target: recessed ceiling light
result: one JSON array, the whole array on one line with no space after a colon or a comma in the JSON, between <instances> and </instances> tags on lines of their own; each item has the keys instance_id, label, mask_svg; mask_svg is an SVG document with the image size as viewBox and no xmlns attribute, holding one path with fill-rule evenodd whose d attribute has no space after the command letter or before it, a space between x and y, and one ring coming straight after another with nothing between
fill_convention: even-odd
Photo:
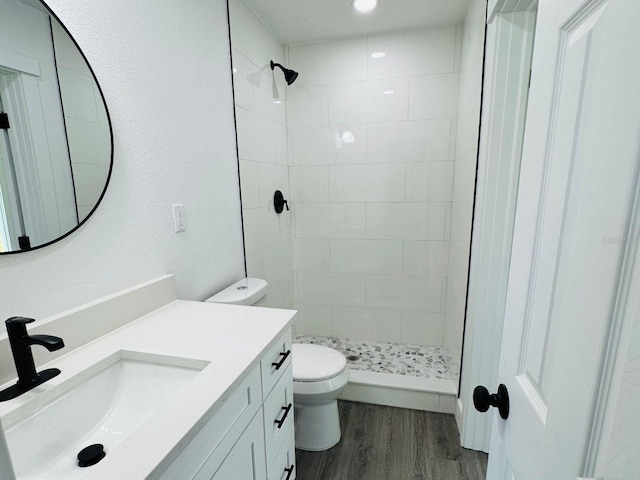
<instances>
[{"instance_id":1,"label":"recessed ceiling light","mask_svg":"<svg viewBox=\"0 0 640 480\"><path fill-rule=\"evenodd\" d=\"M374 52L369 56L373 59L378 59L382 58L386 56L386 53L382 52Z\"/></svg>"},{"instance_id":2,"label":"recessed ceiling light","mask_svg":"<svg viewBox=\"0 0 640 480\"><path fill-rule=\"evenodd\" d=\"M396 93L392 90L387 90L382 93L385 95L390 95Z\"/></svg>"},{"instance_id":3,"label":"recessed ceiling light","mask_svg":"<svg viewBox=\"0 0 640 480\"><path fill-rule=\"evenodd\" d=\"M375 9L378 3L378 0L353 0L353 7L359 12L363 13L367 13Z\"/></svg>"}]
</instances>

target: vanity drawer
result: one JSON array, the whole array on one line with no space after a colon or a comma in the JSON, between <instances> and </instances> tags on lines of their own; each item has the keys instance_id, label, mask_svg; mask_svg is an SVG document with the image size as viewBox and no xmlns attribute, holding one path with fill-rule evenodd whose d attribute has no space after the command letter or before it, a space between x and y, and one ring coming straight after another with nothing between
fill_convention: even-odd
<instances>
[{"instance_id":1,"label":"vanity drawer","mask_svg":"<svg viewBox=\"0 0 640 480\"><path fill-rule=\"evenodd\" d=\"M261 406L260 367L258 364L247 377L234 391L167 469L159 478L163 480L192 479L203 466L219 463L224 459L234 444Z\"/></svg>"},{"instance_id":2,"label":"vanity drawer","mask_svg":"<svg viewBox=\"0 0 640 480\"><path fill-rule=\"evenodd\" d=\"M279 379L284 371L291 365L292 355L292 338L291 329L287 329L287 331L278 339L274 345L266 354L263 358L261 363L262 375L262 387L263 399L266 399L273 387Z\"/></svg>"},{"instance_id":3,"label":"vanity drawer","mask_svg":"<svg viewBox=\"0 0 640 480\"><path fill-rule=\"evenodd\" d=\"M268 480L293 480L296 478L295 443L293 429L291 429L288 435L276 457L273 464L270 469L268 475Z\"/></svg>"},{"instance_id":4,"label":"vanity drawer","mask_svg":"<svg viewBox=\"0 0 640 480\"><path fill-rule=\"evenodd\" d=\"M264 403L264 425L266 457L267 468L270 468L277 454L287 437L293 432L294 420L293 394L292 367L290 364L267 398Z\"/></svg>"}]
</instances>

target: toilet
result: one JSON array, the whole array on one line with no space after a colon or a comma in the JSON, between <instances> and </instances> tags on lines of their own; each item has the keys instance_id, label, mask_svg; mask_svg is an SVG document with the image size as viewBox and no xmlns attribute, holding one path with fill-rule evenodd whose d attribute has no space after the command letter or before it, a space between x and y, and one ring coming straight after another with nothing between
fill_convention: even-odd
<instances>
[{"instance_id":1,"label":"toilet","mask_svg":"<svg viewBox=\"0 0 640 480\"><path fill-rule=\"evenodd\" d=\"M349 371L346 359L341 353L328 347L312 344L294 344L292 348L292 358L295 428L295 447L302 450L321 451L335 446L340 440L341 436L337 400L349 380ZM229 286L220 292L208 298L205 302L243 305L253 305L265 296L268 283L262 279L247 277Z\"/></svg>"},{"instance_id":2,"label":"toilet","mask_svg":"<svg viewBox=\"0 0 640 480\"><path fill-rule=\"evenodd\" d=\"M297 449L312 451L320 451L328 449L334 446L340 441L341 435L337 402L338 397L348 382L349 372L345 356L332 348L313 344L294 344L292 348L293 375L294 379L293 385L295 414L295 443Z\"/></svg>"}]
</instances>

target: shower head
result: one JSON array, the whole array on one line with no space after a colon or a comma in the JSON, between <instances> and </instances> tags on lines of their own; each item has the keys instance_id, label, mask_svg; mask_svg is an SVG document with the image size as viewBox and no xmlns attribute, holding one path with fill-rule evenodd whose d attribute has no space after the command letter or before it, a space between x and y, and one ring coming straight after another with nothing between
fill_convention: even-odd
<instances>
[{"instance_id":1,"label":"shower head","mask_svg":"<svg viewBox=\"0 0 640 480\"><path fill-rule=\"evenodd\" d=\"M283 72L284 76L288 86L289 85L290 85L294 83L294 82L297 78L299 74L295 71L284 67L281 64L272 62L271 60L270 65L273 71L276 66L279 67Z\"/></svg>"}]
</instances>

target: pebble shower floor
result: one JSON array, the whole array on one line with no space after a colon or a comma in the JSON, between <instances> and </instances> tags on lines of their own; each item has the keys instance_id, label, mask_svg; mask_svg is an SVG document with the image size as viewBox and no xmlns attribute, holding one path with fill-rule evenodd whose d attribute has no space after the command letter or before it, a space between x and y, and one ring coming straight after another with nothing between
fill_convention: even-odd
<instances>
[{"instance_id":1,"label":"pebble shower floor","mask_svg":"<svg viewBox=\"0 0 640 480\"><path fill-rule=\"evenodd\" d=\"M459 372L459 367L445 347L432 347L361 340L355 340L309 335L296 335L294 340L298 343L307 343L327 346L335 349L344 354L351 369L384 373L388 373L427 378L449 379L454 380L458 378Z\"/></svg>"}]
</instances>

